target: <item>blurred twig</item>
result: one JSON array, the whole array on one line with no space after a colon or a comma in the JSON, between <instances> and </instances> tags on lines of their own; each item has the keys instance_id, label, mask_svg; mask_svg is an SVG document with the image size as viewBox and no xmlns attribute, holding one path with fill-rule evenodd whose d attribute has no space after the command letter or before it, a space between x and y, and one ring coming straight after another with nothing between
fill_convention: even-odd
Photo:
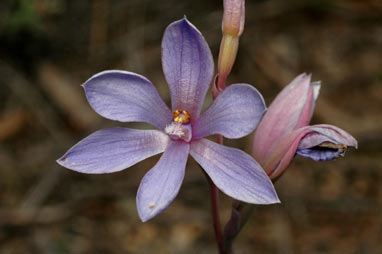
<instances>
[{"instance_id":1,"label":"blurred twig","mask_svg":"<svg viewBox=\"0 0 382 254\"><path fill-rule=\"evenodd\" d=\"M19 206L19 210L31 210L36 209L41 206L58 183L62 176L64 171L57 165L53 165L48 167L44 175L40 179L29 191L26 197Z\"/></svg>"},{"instance_id":2,"label":"blurred twig","mask_svg":"<svg viewBox=\"0 0 382 254\"><path fill-rule=\"evenodd\" d=\"M69 142L71 143L71 137L60 129L58 124L62 123L50 106L31 84L27 79L23 78L23 75L9 65L1 61L0 62L0 75L4 81L9 87L13 93L19 100L23 104L31 111L41 125L45 127L48 134L57 144L65 144ZM48 168L44 173L41 179L36 184L28 194L23 202L21 202L20 210L26 210L27 208L34 209L40 206L51 192L62 176L62 170Z\"/></svg>"},{"instance_id":3,"label":"blurred twig","mask_svg":"<svg viewBox=\"0 0 382 254\"><path fill-rule=\"evenodd\" d=\"M97 123L100 119L97 114L93 111L87 103L81 87L70 79L65 73L61 71L55 66L51 64L46 63L39 66L39 80L43 89L47 92L54 101L67 116L71 121L72 125L80 129L86 129Z\"/></svg>"},{"instance_id":4,"label":"blurred twig","mask_svg":"<svg viewBox=\"0 0 382 254\"><path fill-rule=\"evenodd\" d=\"M95 0L91 2L91 14L92 16L90 26L89 52L90 60L97 59L96 56L105 54L106 45L107 41L108 29L108 24L109 4L109 0Z\"/></svg>"},{"instance_id":5,"label":"blurred twig","mask_svg":"<svg viewBox=\"0 0 382 254\"><path fill-rule=\"evenodd\" d=\"M0 142L8 137L9 137L15 134L20 131L24 124L26 120L26 116L25 111L21 108L15 108L17 109L12 109L4 113L0 118Z\"/></svg>"},{"instance_id":6,"label":"blurred twig","mask_svg":"<svg viewBox=\"0 0 382 254\"><path fill-rule=\"evenodd\" d=\"M64 219L65 219L72 214L74 210L69 208L67 204L61 204L54 206L46 206L42 207L37 211L34 209L21 209L17 208L13 209L0 209L0 226L27 226L31 224L44 224L55 223Z\"/></svg>"},{"instance_id":7,"label":"blurred twig","mask_svg":"<svg viewBox=\"0 0 382 254\"><path fill-rule=\"evenodd\" d=\"M3 80L4 84L8 86L12 92L18 99L21 103L27 107L34 115L39 123L46 128L48 135L52 137L57 143L66 142L70 140L69 136L66 133L62 132L60 127L58 126L63 124L62 120L58 117L54 111L42 96L38 92L33 86L36 84L31 84L27 79L25 79L23 74L19 72L11 66L0 60L0 75Z\"/></svg>"}]
</instances>

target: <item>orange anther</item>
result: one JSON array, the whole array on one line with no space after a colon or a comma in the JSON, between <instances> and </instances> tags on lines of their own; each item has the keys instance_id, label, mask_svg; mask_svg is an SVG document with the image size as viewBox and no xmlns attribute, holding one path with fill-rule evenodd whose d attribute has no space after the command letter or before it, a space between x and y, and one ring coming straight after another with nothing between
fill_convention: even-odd
<instances>
[{"instance_id":1,"label":"orange anther","mask_svg":"<svg viewBox=\"0 0 382 254\"><path fill-rule=\"evenodd\" d=\"M190 121L190 114L185 110L175 110L173 113L173 121L179 123L184 124L188 124Z\"/></svg>"}]
</instances>

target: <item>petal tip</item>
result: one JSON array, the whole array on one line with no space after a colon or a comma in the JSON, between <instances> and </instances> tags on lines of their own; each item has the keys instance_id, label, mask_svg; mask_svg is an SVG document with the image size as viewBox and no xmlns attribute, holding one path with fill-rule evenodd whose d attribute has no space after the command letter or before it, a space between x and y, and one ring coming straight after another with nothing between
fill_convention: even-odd
<instances>
[{"instance_id":1,"label":"petal tip","mask_svg":"<svg viewBox=\"0 0 382 254\"><path fill-rule=\"evenodd\" d=\"M139 217L142 222L146 222L148 221L157 215L165 209L153 209L156 208L154 205L150 205L149 208L150 209L144 209L140 203L139 199L137 197L137 209L138 215Z\"/></svg>"},{"instance_id":2,"label":"petal tip","mask_svg":"<svg viewBox=\"0 0 382 254\"><path fill-rule=\"evenodd\" d=\"M256 200L256 202L250 202L254 204L265 205L277 204L281 203L281 202L274 188L271 192L273 193L268 193L267 196L260 201L261 200Z\"/></svg>"},{"instance_id":3,"label":"petal tip","mask_svg":"<svg viewBox=\"0 0 382 254\"><path fill-rule=\"evenodd\" d=\"M141 221L144 223L151 219L153 217L151 216L147 216L140 213L138 209L138 214Z\"/></svg>"},{"instance_id":4,"label":"petal tip","mask_svg":"<svg viewBox=\"0 0 382 254\"><path fill-rule=\"evenodd\" d=\"M184 14L183 18L182 18L171 23L170 24L166 29L166 30L170 27L177 24L184 25L188 25L190 24L189 20L188 20L186 15Z\"/></svg>"},{"instance_id":5,"label":"petal tip","mask_svg":"<svg viewBox=\"0 0 382 254\"><path fill-rule=\"evenodd\" d=\"M316 101L319 95L321 86L321 81L314 81L316 82L311 82L310 85L312 87L313 91L313 97L314 101Z\"/></svg>"},{"instance_id":6,"label":"petal tip","mask_svg":"<svg viewBox=\"0 0 382 254\"><path fill-rule=\"evenodd\" d=\"M61 166L66 167L65 165L67 161L67 157L68 156L64 155L63 156L56 160L56 164L57 163Z\"/></svg>"},{"instance_id":7,"label":"petal tip","mask_svg":"<svg viewBox=\"0 0 382 254\"><path fill-rule=\"evenodd\" d=\"M67 169L79 172L83 173L82 172L76 169L76 163L74 162L70 163L70 161L68 161L68 158L66 154L64 155L60 158L55 161L61 166Z\"/></svg>"},{"instance_id":8,"label":"petal tip","mask_svg":"<svg viewBox=\"0 0 382 254\"><path fill-rule=\"evenodd\" d=\"M304 72L304 73L301 74L294 79L301 81L300 82L304 84L306 84L304 83L308 81L309 84L311 79L312 74L310 73L308 73L308 74Z\"/></svg>"},{"instance_id":9,"label":"petal tip","mask_svg":"<svg viewBox=\"0 0 382 254\"><path fill-rule=\"evenodd\" d=\"M55 161L59 164L59 165L63 167L71 170L81 172L77 170L76 169L76 163L74 162L69 163L71 162L68 159L68 157L66 153L65 155L64 155Z\"/></svg>"},{"instance_id":10,"label":"petal tip","mask_svg":"<svg viewBox=\"0 0 382 254\"><path fill-rule=\"evenodd\" d=\"M273 189L273 195L272 199L269 199L267 204L277 204L281 203L281 202L277 194L275 189Z\"/></svg>"},{"instance_id":11,"label":"petal tip","mask_svg":"<svg viewBox=\"0 0 382 254\"><path fill-rule=\"evenodd\" d=\"M279 198L277 197L275 198L277 198L273 204L281 204L281 202Z\"/></svg>"},{"instance_id":12,"label":"petal tip","mask_svg":"<svg viewBox=\"0 0 382 254\"><path fill-rule=\"evenodd\" d=\"M260 202L258 201L254 204L264 205L268 205L277 204L281 203L280 199L279 199L277 194L276 193L275 191L272 196L272 194L262 201Z\"/></svg>"},{"instance_id":13,"label":"petal tip","mask_svg":"<svg viewBox=\"0 0 382 254\"><path fill-rule=\"evenodd\" d=\"M304 72L297 76L298 77L299 77L303 79L305 79L310 78L311 74L306 74L308 73Z\"/></svg>"},{"instance_id":14,"label":"petal tip","mask_svg":"<svg viewBox=\"0 0 382 254\"><path fill-rule=\"evenodd\" d=\"M350 137L350 141L348 145L348 146L355 147L353 148L358 149L358 142L352 135L348 134Z\"/></svg>"},{"instance_id":15,"label":"petal tip","mask_svg":"<svg viewBox=\"0 0 382 254\"><path fill-rule=\"evenodd\" d=\"M166 30L174 25L180 24L178 25L184 26L188 29L194 30L195 31L199 34L201 35L201 33L188 19L186 15L184 15L184 17L182 19L175 21L168 26Z\"/></svg>"}]
</instances>

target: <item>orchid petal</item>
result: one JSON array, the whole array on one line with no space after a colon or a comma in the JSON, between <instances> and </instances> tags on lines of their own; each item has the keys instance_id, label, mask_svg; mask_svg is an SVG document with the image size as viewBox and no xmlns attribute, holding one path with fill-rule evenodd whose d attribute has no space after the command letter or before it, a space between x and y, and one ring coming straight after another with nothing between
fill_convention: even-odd
<instances>
[{"instance_id":1,"label":"orchid petal","mask_svg":"<svg viewBox=\"0 0 382 254\"><path fill-rule=\"evenodd\" d=\"M343 130L335 126L322 124L320 125L307 126L296 130L287 135L276 147L264 163L264 167L271 179L275 179L283 173L292 160L296 153L302 156L310 158L314 160L327 160L335 158L344 153L344 152L348 146L357 148L357 141L349 134Z\"/></svg>"},{"instance_id":2,"label":"orchid petal","mask_svg":"<svg viewBox=\"0 0 382 254\"><path fill-rule=\"evenodd\" d=\"M139 187L137 195L137 206L139 215L142 221L144 222L152 218L167 208L174 199L178 193L185 174L185 168L189 152L190 145L188 143L171 141L164 153L158 162L143 178Z\"/></svg>"},{"instance_id":3,"label":"orchid petal","mask_svg":"<svg viewBox=\"0 0 382 254\"><path fill-rule=\"evenodd\" d=\"M190 113L192 118L198 117L203 103L204 98L208 89L213 76L214 67L212 55L207 43L199 31L185 18L169 25L164 34L162 42L162 61L163 69L171 94L172 107L173 111L179 109L186 110Z\"/></svg>"},{"instance_id":4,"label":"orchid petal","mask_svg":"<svg viewBox=\"0 0 382 254\"><path fill-rule=\"evenodd\" d=\"M88 101L92 107L97 113L106 118L123 122L145 122L163 130L165 126L172 121L172 116L171 112L160 96L153 84L143 76L134 73L123 71L105 71L95 75L84 83L84 87Z\"/></svg>"},{"instance_id":5,"label":"orchid petal","mask_svg":"<svg viewBox=\"0 0 382 254\"><path fill-rule=\"evenodd\" d=\"M167 145L169 139L167 135L159 131L153 130L137 130L125 128L113 128L111 129L101 130L94 133L82 140L71 148L57 161L61 166L83 173L101 174L102 173L110 173L122 170L131 166L147 158L164 151Z\"/></svg>"},{"instance_id":6,"label":"orchid petal","mask_svg":"<svg viewBox=\"0 0 382 254\"><path fill-rule=\"evenodd\" d=\"M254 136L253 151L254 157L261 163L263 163L265 159L277 143L286 135L292 131L308 124L312 116L314 105L319 93L320 83L316 82L310 83L310 75L302 74L297 77L287 86L282 90L271 104L259 125Z\"/></svg>"},{"instance_id":7,"label":"orchid petal","mask_svg":"<svg viewBox=\"0 0 382 254\"><path fill-rule=\"evenodd\" d=\"M219 134L229 138L239 138L247 135L255 129L264 113L266 109L262 95L253 87L247 84L235 84L229 86L221 93L219 95L210 107L195 122L193 126L193 138L200 138L214 134Z\"/></svg>"},{"instance_id":8,"label":"orchid petal","mask_svg":"<svg viewBox=\"0 0 382 254\"><path fill-rule=\"evenodd\" d=\"M333 159L339 156L339 155L343 156L348 146L357 147L357 141L348 133L337 127L329 125L315 125L309 127L309 132L301 140L298 147L296 152L298 155L312 159L316 161L324 161Z\"/></svg>"},{"instance_id":9,"label":"orchid petal","mask_svg":"<svg viewBox=\"0 0 382 254\"><path fill-rule=\"evenodd\" d=\"M347 148L338 147L340 148L330 148L328 147L322 148L319 146L315 147L313 147L309 149L297 149L296 154L306 158L309 158L315 161L325 161L334 159L341 155L342 156L344 156L345 150Z\"/></svg>"},{"instance_id":10,"label":"orchid petal","mask_svg":"<svg viewBox=\"0 0 382 254\"><path fill-rule=\"evenodd\" d=\"M244 202L256 204L270 204L279 202L276 192L270 180L260 165L250 156L244 152L238 149L227 147L205 139L201 139L199 140L194 140L191 144L191 148L190 153L194 159L198 162L219 189L227 195Z\"/></svg>"}]
</instances>

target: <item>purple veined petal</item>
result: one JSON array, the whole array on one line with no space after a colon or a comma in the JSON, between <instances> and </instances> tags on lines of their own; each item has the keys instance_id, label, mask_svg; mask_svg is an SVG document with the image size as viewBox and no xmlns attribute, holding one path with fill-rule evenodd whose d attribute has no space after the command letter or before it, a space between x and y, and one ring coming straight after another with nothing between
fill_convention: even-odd
<instances>
[{"instance_id":1,"label":"purple veined petal","mask_svg":"<svg viewBox=\"0 0 382 254\"><path fill-rule=\"evenodd\" d=\"M144 77L134 73L123 71L105 71L97 74L92 77L83 84L87 98L91 106L97 113L106 118L123 122L146 122L162 130L166 125L172 121L172 113L162 99L156 89L150 81Z\"/></svg>"},{"instance_id":2,"label":"purple veined petal","mask_svg":"<svg viewBox=\"0 0 382 254\"><path fill-rule=\"evenodd\" d=\"M190 146L188 143L183 142L171 141L158 162L153 168L148 171L142 180L137 193L137 207L140 218L144 222L152 218L167 208L177 195L184 177L186 164L188 157Z\"/></svg>"},{"instance_id":3,"label":"purple veined petal","mask_svg":"<svg viewBox=\"0 0 382 254\"><path fill-rule=\"evenodd\" d=\"M338 157L339 156L344 156L346 147L345 149L341 146L336 146L339 148L334 148L326 147L324 148L320 146L316 146L308 149L297 149L296 154L306 158L309 158L315 161L325 161L334 159Z\"/></svg>"},{"instance_id":4,"label":"purple veined petal","mask_svg":"<svg viewBox=\"0 0 382 254\"><path fill-rule=\"evenodd\" d=\"M147 158L164 151L169 141L168 136L160 131L152 130L137 130L125 128L113 128L111 129L101 130L94 133L82 140L71 148L57 161L61 166L83 173L99 174L104 173L110 173L122 170L131 166Z\"/></svg>"},{"instance_id":5,"label":"purple veined petal","mask_svg":"<svg viewBox=\"0 0 382 254\"><path fill-rule=\"evenodd\" d=\"M349 134L343 130L335 126L322 124L322 125L307 126L296 130L292 132L281 140L281 141L275 148L265 162L263 166L271 179L274 179L280 176L288 166L294 157L296 153L303 156L316 160L327 160L332 159L344 153L347 147L350 146L357 148L357 141Z\"/></svg>"},{"instance_id":6,"label":"purple veined petal","mask_svg":"<svg viewBox=\"0 0 382 254\"><path fill-rule=\"evenodd\" d=\"M224 89L209 108L193 123L193 138L196 139L215 134L219 134L229 138L239 138L247 135L255 129L262 117L266 109L263 97L255 88L247 84L233 84Z\"/></svg>"},{"instance_id":7,"label":"purple veined petal","mask_svg":"<svg viewBox=\"0 0 382 254\"><path fill-rule=\"evenodd\" d=\"M297 77L287 86L282 90L271 104L259 125L255 133L253 147L253 156L261 163L263 163L265 159L276 144L286 135L294 130L307 125L310 121L313 112L315 101L318 97L320 86L320 82L316 82L310 83L310 75L302 74Z\"/></svg>"},{"instance_id":8,"label":"purple veined petal","mask_svg":"<svg viewBox=\"0 0 382 254\"><path fill-rule=\"evenodd\" d=\"M207 43L200 32L185 18L184 19L174 22L168 26L164 34L162 42L162 60L163 70L171 92L172 107L173 111L177 109L186 110L190 113L192 119L198 117L207 91L213 76L214 66L212 55Z\"/></svg>"},{"instance_id":9,"label":"purple veined petal","mask_svg":"<svg viewBox=\"0 0 382 254\"><path fill-rule=\"evenodd\" d=\"M335 126L329 125L315 125L309 127L309 132L301 140L297 149L296 153L301 156L317 161L322 161L331 160L339 156L343 156L347 148L347 147L351 146L357 148L357 141L350 134L339 128Z\"/></svg>"},{"instance_id":10,"label":"purple veined petal","mask_svg":"<svg viewBox=\"0 0 382 254\"><path fill-rule=\"evenodd\" d=\"M256 204L270 204L279 202L276 192L270 180L260 165L250 156L244 152L238 149L227 147L205 139L201 139L199 140L194 140L191 144L191 148L190 153L194 159L198 162L219 189L227 195L244 202Z\"/></svg>"}]
</instances>

